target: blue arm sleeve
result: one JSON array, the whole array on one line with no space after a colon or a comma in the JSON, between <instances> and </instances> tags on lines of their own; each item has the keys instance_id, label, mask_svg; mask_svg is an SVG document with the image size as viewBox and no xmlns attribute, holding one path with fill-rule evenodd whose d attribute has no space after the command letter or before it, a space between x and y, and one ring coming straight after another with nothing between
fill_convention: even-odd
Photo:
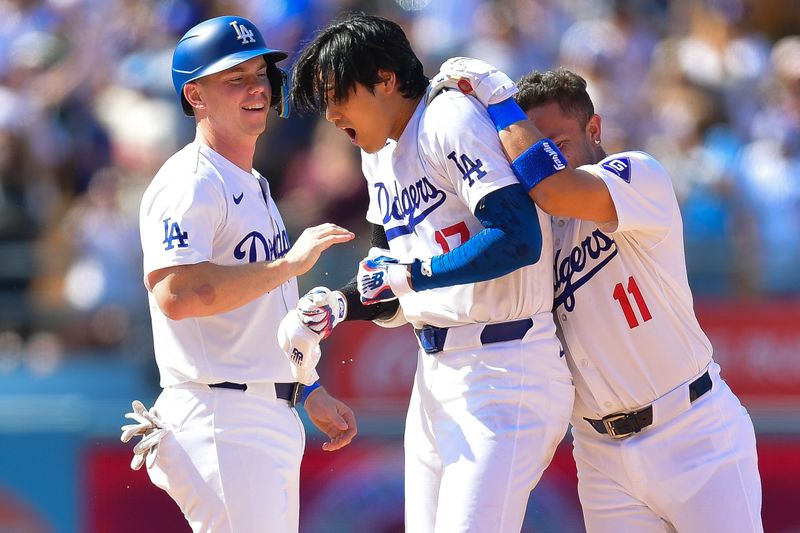
<instances>
[{"instance_id":1,"label":"blue arm sleeve","mask_svg":"<svg viewBox=\"0 0 800 533\"><path fill-rule=\"evenodd\" d=\"M536 208L520 184L515 184L490 193L481 200L475 210L475 215L485 228L458 248L449 252L432 258L430 264L431 276L422 275L420 259L411 265L411 282L415 291L483 281L500 277L520 268L537 262L541 254L542 236Z\"/></svg>"}]
</instances>

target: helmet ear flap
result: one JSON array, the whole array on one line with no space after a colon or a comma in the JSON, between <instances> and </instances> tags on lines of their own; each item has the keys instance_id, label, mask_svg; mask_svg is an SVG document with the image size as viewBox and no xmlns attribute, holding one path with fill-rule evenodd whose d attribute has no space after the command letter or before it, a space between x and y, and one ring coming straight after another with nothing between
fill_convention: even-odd
<instances>
[{"instance_id":1,"label":"helmet ear flap","mask_svg":"<svg viewBox=\"0 0 800 533\"><path fill-rule=\"evenodd\" d=\"M287 118L290 114L288 93L289 95L289 76L287 71L278 67L274 63L270 63L267 68L267 74L272 90L272 106L281 118Z\"/></svg>"}]
</instances>

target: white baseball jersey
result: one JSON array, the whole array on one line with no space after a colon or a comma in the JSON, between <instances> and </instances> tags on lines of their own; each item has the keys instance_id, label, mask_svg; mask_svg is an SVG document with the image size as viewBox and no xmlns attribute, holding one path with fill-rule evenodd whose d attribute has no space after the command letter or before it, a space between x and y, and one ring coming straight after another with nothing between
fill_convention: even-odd
<instances>
[{"instance_id":1,"label":"white baseball jersey","mask_svg":"<svg viewBox=\"0 0 800 533\"><path fill-rule=\"evenodd\" d=\"M624 152L609 156L598 164L579 167L603 180L611 194L618 216L616 227L603 227L589 221L555 217L553 221L555 286L554 309L561 327L576 388L576 417L600 418L611 413L630 411L648 404L703 371L711 362L712 348L696 319L685 267L681 216L669 176L655 159L643 152Z\"/></svg>"},{"instance_id":2,"label":"white baseball jersey","mask_svg":"<svg viewBox=\"0 0 800 533\"><path fill-rule=\"evenodd\" d=\"M191 143L173 156L163 165L144 194L140 212L141 238L144 254L144 275L166 267L210 262L221 265L234 265L278 259L289 250L290 244L284 224L270 195L267 181L255 171L247 173L208 147L198 143ZM164 316L151 292L149 298L153 329L156 360L160 371L162 388L185 382L214 383L227 381L241 383L294 381L288 360L280 348L274 331L265 328L265 324L277 325L288 310L295 307L298 297L297 281L293 278L271 292L229 312L207 317L194 317L176 321Z\"/></svg>"},{"instance_id":3,"label":"white baseball jersey","mask_svg":"<svg viewBox=\"0 0 800 533\"><path fill-rule=\"evenodd\" d=\"M447 91L435 98L429 106L422 99L399 139L390 142L376 154L362 153L362 168L368 183L370 201L366 219L384 227L391 251L403 262L428 258L448 252L481 231L483 227L473 213L479 201L488 194L517 182L503 151L495 130L485 110L477 101L456 91ZM399 298L405 317L416 327L427 325L449 327L469 323L500 322L530 317L550 310L552 299L551 275L552 241L549 218L537 209L543 238L541 258L536 264L519 269L505 276L487 281L414 292Z\"/></svg>"}]
</instances>

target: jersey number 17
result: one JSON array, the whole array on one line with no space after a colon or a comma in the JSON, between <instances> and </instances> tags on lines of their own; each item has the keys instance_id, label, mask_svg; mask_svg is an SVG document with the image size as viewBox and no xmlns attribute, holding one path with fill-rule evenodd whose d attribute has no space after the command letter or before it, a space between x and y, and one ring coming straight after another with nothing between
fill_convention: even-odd
<instances>
[{"instance_id":1,"label":"jersey number 17","mask_svg":"<svg viewBox=\"0 0 800 533\"><path fill-rule=\"evenodd\" d=\"M437 243L442 249L444 253L446 253L466 242L470 238L469 230L463 221L435 232L434 237ZM457 236L459 237L459 242L451 248L448 239Z\"/></svg>"}]
</instances>

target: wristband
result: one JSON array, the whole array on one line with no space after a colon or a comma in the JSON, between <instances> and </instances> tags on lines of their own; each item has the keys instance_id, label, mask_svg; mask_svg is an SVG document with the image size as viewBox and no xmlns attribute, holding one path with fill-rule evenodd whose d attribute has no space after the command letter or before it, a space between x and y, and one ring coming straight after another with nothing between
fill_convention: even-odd
<instances>
[{"instance_id":1,"label":"wristband","mask_svg":"<svg viewBox=\"0 0 800 533\"><path fill-rule=\"evenodd\" d=\"M319 379L312 384L304 387L301 396L299 403L303 404L306 400L310 394L312 392L321 386Z\"/></svg>"},{"instance_id":2,"label":"wristband","mask_svg":"<svg viewBox=\"0 0 800 533\"><path fill-rule=\"evenodd\" d=\"M528 119L526 114L513 98L509 98L498 103L488 105L487 108L488 113L498 132L517 122Z\"/></svg>"},{"instance_id":3,"label":"wristband","mask_svg":"<svg viewBox=\"0 0 800 533\"><path fill-rule=\"evenodd\" d=\"M545 138L533 145L515 159L511 165L513 171L524 188L529 191L546 178L566 168L566 159L556 145L549 139Z\"/></svg>"}]
</instances>

